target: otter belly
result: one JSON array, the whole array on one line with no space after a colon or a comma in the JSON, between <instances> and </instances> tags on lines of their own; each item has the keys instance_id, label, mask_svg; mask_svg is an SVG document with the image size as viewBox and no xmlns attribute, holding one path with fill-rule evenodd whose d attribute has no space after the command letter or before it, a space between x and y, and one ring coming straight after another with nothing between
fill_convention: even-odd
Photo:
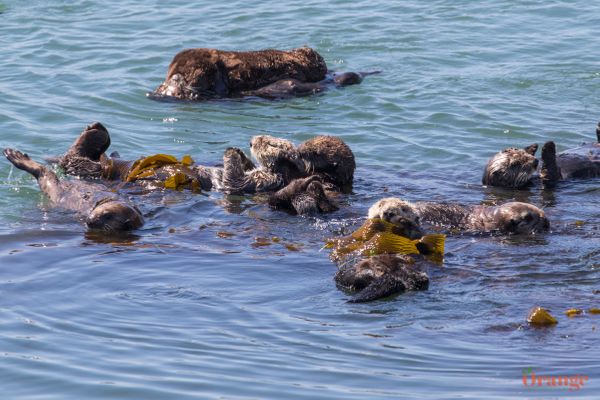
<instances>
[{"instance_id":1,"label":"otter belly","mask_svg":"<svg viewBox=\"0 0 600 400\"><path fill-rule=\"evenodd\" d=\"M592 143L594 144L589 144L565 151L557 155L557 164L560 169L562 179L579 179L600 177L600 143Z\"/></svg>"}]
</instances>

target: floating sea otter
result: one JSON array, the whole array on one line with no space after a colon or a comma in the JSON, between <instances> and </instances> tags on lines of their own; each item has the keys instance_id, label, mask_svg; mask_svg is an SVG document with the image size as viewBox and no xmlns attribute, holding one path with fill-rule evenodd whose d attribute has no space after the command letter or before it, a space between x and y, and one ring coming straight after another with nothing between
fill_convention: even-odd
<instances>
[{"instance_id":1,"label":"floating sea otter","mask_svg":"<svg viewBox=\"0 0 600 400\"><path fill-rule=\"evenodd\" d=\"M35 177L41 189L49 198L54 206L77 212L86 217L85 223L89 228L113 232L133 230L141 227L144 221L140 211L134 206L122 200L115 194L111 192L103 185L82 181L60 181L52 171L31 159L28 155L13 149L4 149L4 156L16 167L29 173Z\"/></svg>"},{"instance_id":2,"label":"floating sea otter","mask_svg":"<svg viewBox=\"0 0 600 400\"><path fill-rule=\"evenodd\" d=\"M427 274L419 268L428 263L427 259L399 254L383 254L362 259L355 264L342 266L335 275L334 279L337 285L345 290L359 293L348 302L355 303L368 302L407 291L427 290L429 286L429 279Z\"/></svg>"},{"instance_id":3,"label":"floating sea otter","mask_svg":"<svg viewBox=\"0 0 600 400\"><path fill-rule=\"evenodd\" d=\"M93 123L87 127L64 155L59 159L59 163L66 173L86 178L96 178L154 184L159 181L165 187L175 188L188 187L204 190L216 189L231 193L252 193L278 190L297 178L318 175L329 190L351 191L355 166L354 157L349 147L340 139L329 136L318 136L303 143L297 148L288 140L265 135L254 137L250 143L252 153L259 163L257 167L239 148L230 148L225 151L223 158L223 167L209 167L193 163L192 159L185 157L180 161L171 156L163 155L152 156L135 161L122 160L118 156L108 157L104 154L110 145L110 136L106 128L100 123Z\"/></svg>"},{"instance_id":4,"label":"floating sea otter","mask_svg":"<svg viewBox=\"0 0 600 400\"><path fill-rule=\"evenodd\" d=\"M417 225L422 221L452 229L457 229L478 232L488 232L497 231L503 233L526 234L548 231L549 223L543 211L537 207L527 203L517 202L509 202L501 205L493 206L478 205L470 206L448 203L440 203L422 202L412 203L396 198L385 198L374 204L369 210L368 218L380 218L386 221L393 222L397 220L405 220Z\"/></svg>"},{"instance_id":5,"label":"floating sea otter","mask_svg":"<svg viewBox=\"0 0 600 400\"><path fill-rule=\"evenodd\" d=\"M542 148L542 166L540 172L540 179L543 187L554 187L559 180L578 179L600 177L600 122L596 130L597 138L597 143L583 144L579 147L562 152L557 155L555 145L553 141L546 142ZM488 161L483 174L482 183L486 185L513 188L523 188L533 183L533 177L539 164L535 154L538 146L534 144L522 150L513 148L506 149L496 154Z\"/></svg>"},{"instance_id":6,"label":"floating sea otter","mask_svg":"<svg viewBox=\"0 0 600 400\"><path fill-rule=\"evenodd\" d=\"M325 188L321 178L317 175L313 175L309 177L295 179L283 188L270 195L268 201L270 206L275 209L287 211L292 214L303 215L312 215L331 212L338 210L338 207L330 191Z\"/></svg>"},{"instance_id":7,"label":"floating sea otter","mask_svg":"<svg viewBox=\"0 0 600 400\"><path fill-rule=\"evenodd\" d=\"M346 290L360 292L349 302L363 302L370 301L407 291L428 289L429 278L421 268L443 262L445 234L424 235L419 223L419 218L408 207L400 206L399 211L392 214L387 210L383 210L387 218L383 219L379 216L371 217L360 227L350 235L328 240L326 247L333 250L329 258L342 265L334 277L338 286Z\"/></svg>"},{"instance_id":8,"label":"floating sea otter","mask_svg":"<svg viewBox=\"0 0 600 400\"><path fill-rule=\"evenodd\" d=\"M314 50L308 47L285 51L271 49L256 51L224 51L215 49L201 48L184 50L175 55L170 65L164 82L147 96L154 99L204 100L214 98L225 98L251 96L270 98L280 98L310 95L324 90L329 85L343 86L360 83L363 77L372 73L355 73L329 74L323 58Z\"/></svg>"}]
</instances>

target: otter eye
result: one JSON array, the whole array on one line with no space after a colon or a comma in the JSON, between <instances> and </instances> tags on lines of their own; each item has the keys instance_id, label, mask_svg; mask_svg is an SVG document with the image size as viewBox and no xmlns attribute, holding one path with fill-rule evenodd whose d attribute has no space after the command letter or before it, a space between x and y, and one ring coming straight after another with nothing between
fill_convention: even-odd
<instances>
[{"instance_id":1,"label":"otter eye","mask_svg":"<svg viewBox=\"0 0 600 400\"><path fill-rule=\"evenodd\" d=\"M401 211L403 212L407 212L408 211L407 207L403 206L402 208L401 206Z\"/></svg>"},{"instance_id":2,"label":"otter eye","mask_svg":"<svg viewBox=\"0 0 600 400\"><path fill-rule=\"evenodd\" d=\"M527 222L531 222L533 220L533 216L531 214L527 214L524 218L525 221Z\"/></svg>"}]
</instances>

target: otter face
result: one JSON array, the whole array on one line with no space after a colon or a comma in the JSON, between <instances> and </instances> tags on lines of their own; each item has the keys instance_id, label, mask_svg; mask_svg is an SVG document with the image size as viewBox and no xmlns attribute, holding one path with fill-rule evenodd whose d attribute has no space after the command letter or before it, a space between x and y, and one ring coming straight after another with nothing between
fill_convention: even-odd
<instances>
[{"instance_id":1,"label":"otter face","mask_svg":"<svg viewBox=\"0 0 600 400\"><path fill-rule=\"evenodd\" d=\"M96 229L111 232L119 232L137 229L141 227L144 223L141 213L137 208L118 200L106 199L108 200L98 202L89 215L86 220L86 224L91 229Z\"/></svg>"},{"instance_id":2,"label":"otter face","mask_svg":"<svg viewBox=\"0 0 600 400\"><path fill-rule=\"evenodd\" d=\"M508 148L494 155L488 162L485 168L482 180L483 185L496 186L510 188L522 188L530 184L532 176L535 173L538 166L538 160L534 155L537 149L537 144L533 144L525 149Z\"/></svg>"},{"instance_id":3,"label":"otter face","mask_svg":"<svg viewBox=\"0 0 600 400\"><path fill-rule=\"evenodd\" d=\"M188 91L190 90L186 90L187 84L184 79L180 74L173 74L167 79L157 88L153 94L158 95L180 98L184 98Z\"/></svg>"},{"instance_id":4,"label":"otter face","mask_svg":"<svg viewBox=\"0 0 600 400\"><path fill-rule=\"evenodd\" d=\"M347 72L339 74L334 74L333 77L334 81L337 86L346 86L350 85L359 84L362 82L363 78L360 74L353 72Z\"/></svg>"},{"instance_id":5,"label":"otter face","mask_svg":"<svg viewBox=\"0 0 600 400\"><path fill-rule=\"evenodd\" d=\"M412 204L406 201L396 198L385 198L377 202L369 209L368 214L369 219L379 218L405 229L403 235L412 239L423 237L423 232L420 227L420 220Z\"/></svg>"},{"instance_id":6,"label":"otter face","mask_svg":"<svg viewBox=\"0 0 600 400\"><path fill-rule=\"evenodd\" d=\"M266 135L259 135L252 138L250 142L251 153L260 164L266 168L271 169L274 167L278 160L285 159L290 161L300 167L298 153L294 145L288 140ZM304 169L303 165L300 169Z\"/></svg>"},{"instance_id":7,"label":"otter face","mask_svg":"<svg viewBox=\"0 0 600 400\"><path fill-rule=\"evenodd\" d=\"M501 230L508 233L523 234L540 233L549 230L550 224L543 211L537 207L528 203L516 202L512 202L497 206L501 215Z\"/></svg>"}]
</instances>

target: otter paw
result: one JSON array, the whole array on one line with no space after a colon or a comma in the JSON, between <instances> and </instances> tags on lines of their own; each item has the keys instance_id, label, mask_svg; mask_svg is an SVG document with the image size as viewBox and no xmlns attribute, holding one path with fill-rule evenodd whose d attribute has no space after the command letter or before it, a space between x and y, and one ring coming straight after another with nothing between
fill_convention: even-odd
<instances>
[{"instance_id":1,"label":"otter paw","mask_svg":"<svg viewBox=\"0 0 600 400\"><path fill-rule=\"evenodd\" d=\"M15 149L7 148L2 152L8 160L16 167L23 170L27 170L31 167L31 163L34 163L28 155Z\"/></svg>"},{"instance_id":2,"label":"otter paw","mask_svg":"<svg viewBox=\"0 0 600 400\"><path fill-rule=\"evenodd\" d=\"M547 141L542 148L542 154L541 152L542 160L545 162L553 162L555 161L556 153L556 147L554 142L552 141Z\"/></svg>"}]
</instances>

